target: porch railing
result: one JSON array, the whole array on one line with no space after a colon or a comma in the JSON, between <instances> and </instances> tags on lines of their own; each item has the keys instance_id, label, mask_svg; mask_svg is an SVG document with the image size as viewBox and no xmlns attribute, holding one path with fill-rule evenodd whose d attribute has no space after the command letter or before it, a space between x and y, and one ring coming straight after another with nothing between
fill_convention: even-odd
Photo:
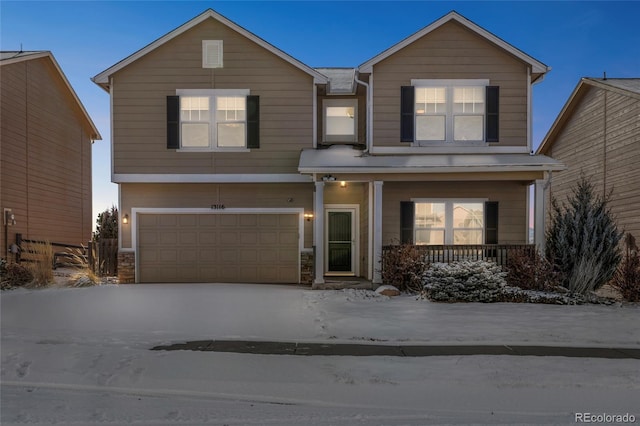
<instances>
[{"instance_id":1,"label":"porch railing","mask_svg":"<svg viewBox=\"0 0 640 426\"><path fill-rule=\"evenodd\" d=\"M534 244L484 244L480 245L413 245L414 248L423 254L425 261L432 263L450 263L458 261L471 260L479 260L490 261L504 267L507 265L510 257L517 253L533 255L536 249ZM387 251L399 247L394 245L383 246L383 257Z\"/></svg>"}]
</instances>

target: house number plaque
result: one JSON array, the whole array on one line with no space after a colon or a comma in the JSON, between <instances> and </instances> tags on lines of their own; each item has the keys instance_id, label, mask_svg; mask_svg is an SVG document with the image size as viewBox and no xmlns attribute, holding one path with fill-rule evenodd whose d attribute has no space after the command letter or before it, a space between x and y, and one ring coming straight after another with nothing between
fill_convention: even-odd
<instances>
[{"instance_id":1,"label":"house number plaque","mask_svg":"<svg viewBox=\"0 0 640 426\"><path fill-rule=\"evenodd\" d=\"M223 204L212 204L211 207L211 209L216 210L223 210L225 209L225 205Z\"/></svg>"}]
</instances>

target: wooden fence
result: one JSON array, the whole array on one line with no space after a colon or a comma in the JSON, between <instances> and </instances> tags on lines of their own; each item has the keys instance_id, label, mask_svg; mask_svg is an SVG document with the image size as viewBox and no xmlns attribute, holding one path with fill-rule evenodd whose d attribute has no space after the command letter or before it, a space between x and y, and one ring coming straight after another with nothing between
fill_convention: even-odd
<instances>
[{"instance_id":1,"label":"wooden fence","mask_svg":"<svg viewBox=\"0 0 640 426\"><path fill-rule=\"evenodd\" d=\"M510 257L517 253L524 253L528 255L533 255L536 249L535 245L527 244L484 244L482 245L413 245L414 248L424 255L424 260L430 263L451 263L456 261L471 260L481 260L493 262L503 267L507 265ZM386 252L400 247L396 245L383 246L383 258Z\"/></svg>"},{"instance_id":2,"label":"wooden fence","mask_svg":"<svg viewBox=\"0 0 640 426\"><path fill-rule=\"evenodd\" d=\"M53 249L53 254L52 265L53 269L60 267L82 267L87 266L96 274L100 276L113 276L117 275L117 263L118 243L118 239L106 239L96 242L89 242L87 246L78 245L23 238L21 233L16 233L16 244L19 249L15 256L16 263L35 261L39 251L36 246L49 244Z\"/></svg>"}]
</instances>

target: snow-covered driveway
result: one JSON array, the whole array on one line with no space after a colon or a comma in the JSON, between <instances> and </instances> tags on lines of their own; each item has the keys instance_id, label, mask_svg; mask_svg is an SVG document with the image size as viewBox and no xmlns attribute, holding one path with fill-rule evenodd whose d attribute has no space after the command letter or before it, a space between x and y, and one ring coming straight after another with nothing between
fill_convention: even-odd
<instances>
[{"instance_id":1,"label":"snow-covered driveway","mask_svg":"<svg viewBox=\"0 0 640 426\"><path fill-rule=\"evenodd\" d=\"M413 358L377 357L311 357L176 351L156 352L148 350L153 346L190 340L227 339L317 342L455 344L536 344L566 346L640 347L640 306L558 306L515 304L434 304L406 296L391 299L360 291L312 291L297 287L257 285L128 285L74 289L20 290L1 293L2 369L1 424L187 424L305 424L312 425L373 424L574 423L576 412L619 414L632 413L640 420L640 361L631 359L618 360L552 357L476 356Z\"/></svg>"}]
</instances>

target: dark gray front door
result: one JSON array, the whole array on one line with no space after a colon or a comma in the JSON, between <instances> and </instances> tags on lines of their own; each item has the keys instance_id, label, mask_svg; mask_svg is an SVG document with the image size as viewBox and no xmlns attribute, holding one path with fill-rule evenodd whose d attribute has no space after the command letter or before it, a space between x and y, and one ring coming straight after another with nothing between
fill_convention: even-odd
<instances>
[{"instance_id":1,"label":"dark gray front door","mask_svg":"<svg viewBox=\"0 0 640 426\"><path fill-rule=\"evenodd\" d=\"M328 246L327 261L327 273L336 273L351 274L354 272L353 267L353 211L342 209L340 210L332 210L327 212L328 237L327 242Z\"/></svg>"}]
</instances>

